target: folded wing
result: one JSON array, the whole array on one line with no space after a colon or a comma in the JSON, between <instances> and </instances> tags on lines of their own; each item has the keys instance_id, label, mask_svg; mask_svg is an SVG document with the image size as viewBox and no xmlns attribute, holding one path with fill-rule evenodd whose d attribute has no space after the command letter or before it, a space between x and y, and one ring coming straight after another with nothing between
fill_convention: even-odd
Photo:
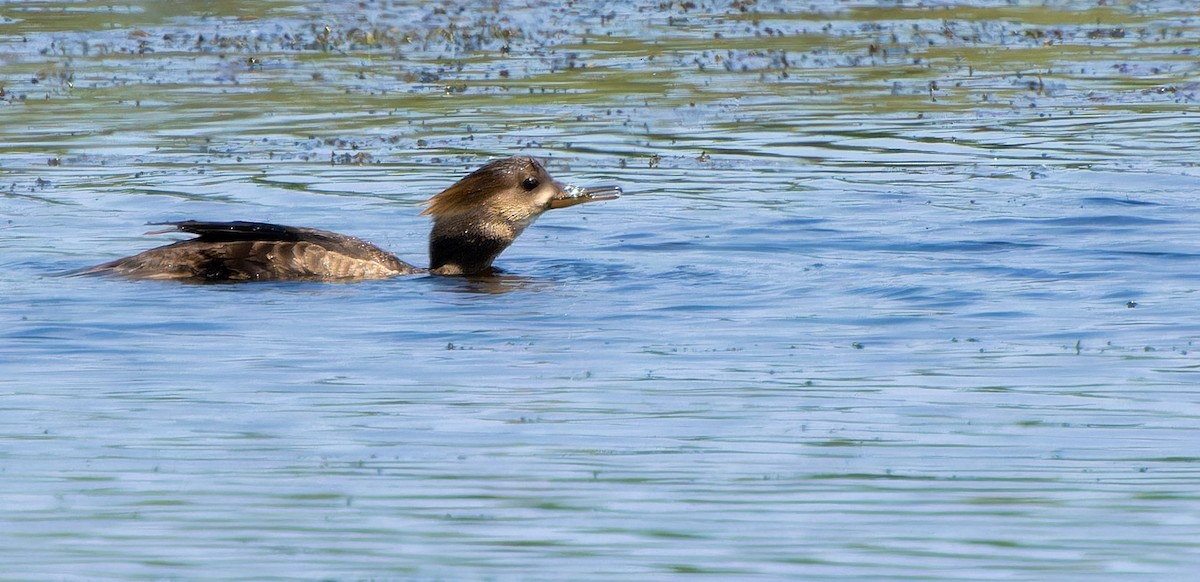
<instances>
[{"instance_id":1,"label":"folded wing","mask_svg":"<svg viewBox=\"0 0 1200 582\"><path fill-rule=\"evenodd\" d=\"M416 268L375 246L360 239L322 230L254 222L211 222L190 220L154 224L168 227L151 233L185 232L199 236L93 267L81 274L113 275L139 279L162 279L201 282L226 282L282 280L349 280L378 279L419 272Z\"/></svg>"}]
</instances>

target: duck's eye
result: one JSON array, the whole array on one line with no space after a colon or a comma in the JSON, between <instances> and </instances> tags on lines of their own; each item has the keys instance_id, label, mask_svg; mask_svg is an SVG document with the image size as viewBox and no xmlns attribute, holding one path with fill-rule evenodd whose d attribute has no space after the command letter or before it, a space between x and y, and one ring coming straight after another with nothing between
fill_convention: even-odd
<instances>
[{"instance_id":1,"label":"duck's eye","mask_svg":"<svg viewBox=\"0 0 1200 582\"><path fill-rule=\"evenodd\" d=\"M528 177L522 181L521 186L527 191L531 191L535 189L539 186L539 182L536 178L532 177Z\"/></svg>"}]
</instances>

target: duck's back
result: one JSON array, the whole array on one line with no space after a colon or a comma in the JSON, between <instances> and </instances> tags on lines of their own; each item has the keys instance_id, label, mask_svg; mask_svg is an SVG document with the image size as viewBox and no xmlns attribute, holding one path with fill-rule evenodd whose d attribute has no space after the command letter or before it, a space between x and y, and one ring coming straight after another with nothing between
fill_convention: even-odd
<instances>
[{"instance_id":1,"label":"duck's back","mask_svg":"<svg viewBox=\"0 0 1200 582\"><path fill-rule=\"evenodd\" d=\"M223 282L290 280L351 280L378 279L419 272L416 268L371 244L356 238L321 230L252 222L218 222L184 221L162 223L169 228L155 233L179 231L196 234L197 238L181 241L103 264L87 270L85 274L107 274L139 279L183 280L199 282Z\"/></svg>"}]
</instances>

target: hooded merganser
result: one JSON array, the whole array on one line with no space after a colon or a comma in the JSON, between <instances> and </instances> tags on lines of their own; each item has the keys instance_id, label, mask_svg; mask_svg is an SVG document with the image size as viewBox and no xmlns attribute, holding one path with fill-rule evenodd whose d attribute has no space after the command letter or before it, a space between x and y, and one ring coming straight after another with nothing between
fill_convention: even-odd
<instances>
[{"instance_id":1,"label":"hooded merganser","mask_svg":"<svg viewBox=\"0 0 1200 582\"><path fill-rule=\"evenodd\" d=\"M492 261L546 210L617 198L622 190L617 186L581 187L566 186L552 179L540 163L530 157L515 157L491 161L425 202L427 206L421 214L431 215L434 221L429 240L430 268L420 269L361 239L321 230L252 222L218 222L188 221L159 223L169 228L149 233L186 232L199 236L92 267L81 274L114 275L137 279L156 279L201 282L229 282L283 280L350 280L379 279L408 274L475 275L493 272Z\"/></svg>"}]
</instances>

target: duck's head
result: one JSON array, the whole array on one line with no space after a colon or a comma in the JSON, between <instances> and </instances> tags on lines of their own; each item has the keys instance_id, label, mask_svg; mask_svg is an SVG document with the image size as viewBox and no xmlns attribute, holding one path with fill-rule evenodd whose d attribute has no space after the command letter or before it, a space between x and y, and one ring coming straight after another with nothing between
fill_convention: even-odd
<instances>
[{"instance_id":1,"label":"duck's head","mask_svg":"<svg viewBox=\"0 0 1200 582\"><path fill-rule=\"evenodd\" d=\"M621 191L618 186L604 186L585 188L564 185L554 180L539 162L529 157L512 157L493 161L476 170L445 190L426 201L427 207L422 213L433 217L434 223L430 236L430 270L442 275L467 275L483 273L489 269L494 259L546 210L619 197Z\"/></svg>"}]
</instances>

